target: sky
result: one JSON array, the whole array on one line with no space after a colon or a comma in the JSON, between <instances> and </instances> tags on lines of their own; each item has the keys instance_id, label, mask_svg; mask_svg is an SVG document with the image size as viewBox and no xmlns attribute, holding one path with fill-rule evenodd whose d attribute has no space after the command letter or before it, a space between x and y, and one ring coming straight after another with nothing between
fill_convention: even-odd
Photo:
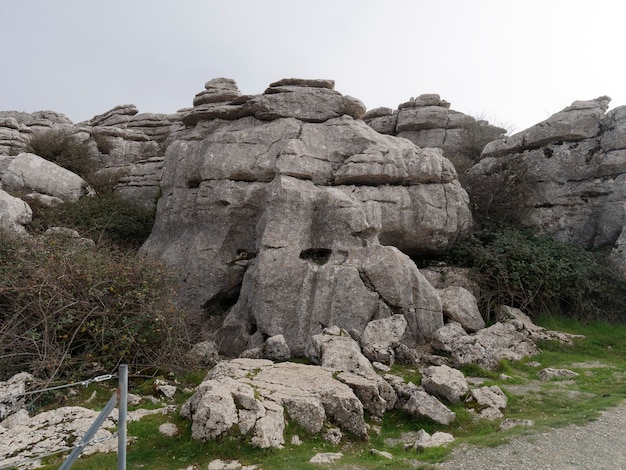
<instances>
[{"instance_id":1,"label":"sky","mask_svg":"<svg viewBox=\"0 0 626 470\"><path fill-rule=\"evenodd\" d=\"M135 104L141 112L171 113L192 105L193 98L212 77L234 78L243 94L261 94L270 83L286 77L334 79L337 91L358 98L370 109L382 106L393 108L423 93L438 93L457 111L486 119L515 133L543 120L577 100L585 100L608 94L612 99L611 108L626 104L626 66L623 33L626 3L616 0L251 0L0 0L3 66L0 70L0 110L36 111L51 110L62 112L76 124L121 104Z\"/></svg>"}]
</instances>

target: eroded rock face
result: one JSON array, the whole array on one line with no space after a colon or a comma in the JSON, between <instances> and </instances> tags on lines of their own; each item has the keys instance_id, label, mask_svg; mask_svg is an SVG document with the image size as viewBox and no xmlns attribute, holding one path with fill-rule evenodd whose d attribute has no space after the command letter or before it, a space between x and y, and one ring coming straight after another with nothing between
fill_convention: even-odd
<instances>
[{"instance_id":1,"label":"eroded rock face","mask_svg":"<svg viewBox=\"0 0 626 470\"><path fill-rule=\"evenodd\" d=\"M477 179L477 185L486 188L506 188L508 199L497 203L509 202L509 210L514 210L523 224L535 227L558 240L594 247L611 246L616 263L626 272L626 256L623 248L626 198L626 107L618 107L606 113L610 99L604 96L593 100L576 102L537 125L501 140L494 141L485 147L481 160L469 173Z\"/></svg>"},{"instance_id":2,"label":"eroded rock face","mask_svg":"<svg viewBox=\"0 0 626 470\"><path fill-rule=\"evenodd\" d=\"M173 271L181 273L181 302L188 306L204 308L211 315L229 310L220 333L221 352L233 356L250 347L249 341L254 332L266 338L282 333L293 356L302 354L310 338L332 324L344 328L358 339L370 321L401 313L407 320L410 342L423 341L442 325L441 300L407 255L440 252L469 230L471 223L467 195L458 182L454 168L439 150L421 150L406 140L379 134L357 119L365 112L361 103L334 91L332 81L288 79L273 83L261 96L238 96L231 82L219 80L200 93L195 106L181 117L187 127L170 135L164 162L156 225L142 252L163 259Z\"/></svg>"}]
</instances>

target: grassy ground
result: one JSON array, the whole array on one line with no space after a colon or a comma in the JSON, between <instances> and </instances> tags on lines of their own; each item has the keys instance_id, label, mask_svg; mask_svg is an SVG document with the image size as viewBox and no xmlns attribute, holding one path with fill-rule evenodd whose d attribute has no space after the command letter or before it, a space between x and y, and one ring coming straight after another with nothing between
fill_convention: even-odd
<instances>
[{"instance_id":1,"label":"grassy ground","mask_svg":"<svg viewBox=\"0 0 626 470\"><path fill-rule=\"evenodd\" d=\"M542 429L587 422L597 417L600 411L624 401L626 392L626 325L611 325L599 322L584 324L571 320L547 318L537 322L547 328L585 335L586 339L577 341L571 346L553 342L541 343L542 354L519 362L503 362L496 374L472 368L464 372L483 376L485 385L499 385L509 398L505 418L532 419L536 424L531 427L518 427L508 431L498 431L499 421L493 422L478 420L461 404L450 407L457 413L457 422L447 427L409 417L399 411L387 413L382 422L370 422L381 429L379 435L373 433L369 442L347 440L335 447L316 436L307 436L304 431L287 426L285 449L256 450L234 438L227 437L215 442L201 443L191 440L190 423L176 414L150 416L128 425L128 435L137 438L128 448L127 469L180 469L190 467L205 468L212 459L236 459L245 464L256 464L265 469L311 469L320 467L307 462L317 452L341 452L345 455L339 462L326 468L349 469L400 469L428 468L430 464L445 460L450 448L439 448L420 452L404 450L403 438L423 428L430 433L440 430L453 434L456 439L455 445L463 443L485 446L496 446L507 442L516 435L534 433ZM116 454L101 454L79 459L74 465L75 469L110 469L116 467ZM546 382L538 380L537 372L545 367L566 368L579 373L576 378ZM181 432L177 437L163 437L157 427L164 422L176 423ZM395 372L419 381L419 376L414 369L404 366L396 368ZM372 448L393 453L393 461L370 453ZM59 468L62 457L47 462L45 469ZM152 389L148 381L134 390L145 393ZM303 439L300 447L290 443L294 433ZM178 396L177 402L182 403L190 394ZM533 361L540 362L540 366L528 365Z\"/></svg>"}]
</instances>

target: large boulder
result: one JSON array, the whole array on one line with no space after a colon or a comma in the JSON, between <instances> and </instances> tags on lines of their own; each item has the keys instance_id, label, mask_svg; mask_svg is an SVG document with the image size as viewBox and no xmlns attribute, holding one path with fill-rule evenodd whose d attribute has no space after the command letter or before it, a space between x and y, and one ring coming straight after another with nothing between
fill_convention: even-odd
<instances>
[{"instance_id":1,"label":"large boulder","mask_svg":"<svg viewBox=\"0 0 626 470\"><path fill-rule=\"evenodd\" d=\"M21 153L12 160L2 175L2 185L13 190L32 192L56 197L69 202L74 202L90 192L87 182L76 174L54 163L32 153Z\"/></svg>"},{"instance_id":2,"label":"large boulder","mask_svg":"<svg viewBox=\"0 0 626 470\"><path fill-rule=\"evenodd\" d=\"M235 359L219 363L197 388L194 394L182 407L181 415L192 420L192 438L199 440L212 440L236 429L240 434L249 436L251 444L262 448L283 446L286 415L304 429L313 434L320 432L329 421L343 430L365 438L367 433L363 406L350 387L334 377L341 371L334 369L286 362L275 364L267 360Z\"/></svg>"},{"instance_id":3,"label":"large boulder","mask_svg":"<svg viewBox=\"0 0 626 470\"><path fill-rule=\"evenodd\" d=\"M381 135L357 119L363 114L362 104L333 90L333 81L288 79L273 83L262 95L231 97L237 94L231 83L220 79L200 94L193 108L182 113L186 128L176 131L167 139L155 228L141 252L161 259L180 277L179 302L189 307L202 308L210 315L225 319L219 336L223 354L236 355L252 346L249 342L254 333L266 338L283 334L292 355L302 355L310 338L332 324L344 328L358 339L370 321L401 313L408 324L407 343L423 341L443 324L439 297L408 256L443 251L471 228L467 196L458 181L453 165L437 150L421 150L407 140Z\"/></svg>"}]
</instances>

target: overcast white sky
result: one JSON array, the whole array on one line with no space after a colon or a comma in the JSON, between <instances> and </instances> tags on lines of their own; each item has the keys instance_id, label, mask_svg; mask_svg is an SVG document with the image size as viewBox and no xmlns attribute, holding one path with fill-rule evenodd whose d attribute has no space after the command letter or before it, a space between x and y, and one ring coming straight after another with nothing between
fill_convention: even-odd
<instances>
[{"instance_id":1,"label":"overcast white sky","mask_svg":"<svg viewBox=\"0 0 626 470\"><path fill-rule=\"evenodd\" d=\"M360 98L369 109L381 106L393 107L421 93L439 93L454 109L521 130L545 118L577 100L607 95L613 99L611 107L626 105L626 62L624 58L626 7L624 1L530 0L98 0L0 0L0 23L2 27L2 65L0 72L0 110L34 111L48 108L65 114L77 123L120 104L133 103L143 112L170 113L189 105L208 79L219 77L234 78L243 94L260 94L270 82L286 77L335 79L337 91Z\"/></svg>"}]
</instances>

